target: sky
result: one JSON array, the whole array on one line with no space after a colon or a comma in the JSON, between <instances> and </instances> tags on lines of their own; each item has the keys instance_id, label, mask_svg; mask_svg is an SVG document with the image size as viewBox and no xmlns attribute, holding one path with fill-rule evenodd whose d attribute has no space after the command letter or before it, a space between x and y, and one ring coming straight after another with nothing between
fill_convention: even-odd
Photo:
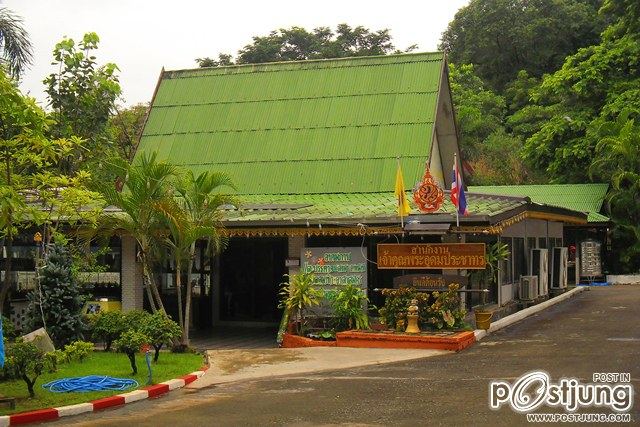
<instances>
[{"instance_id":1,"label":"sky","mask_svg":"<svg viewBox=\"0 0 640 427\"><path fill-rule=\"evenodd\" d=\"M162 67L168 70L198 67L194 58L205 57L217 57L218 53L234 53L251 42L253 36L266 34L275 29L299 26L311 29L321 26L335 27L342 22L355 26L361 25L373 31L388 28L396 47L402 49L416 43L419 47L417 51L435 51L442 33L459 8L467 4L469 0L384 0L328 0L311 2L284 0L259 1L249 0L222 1L186 0L175 1L157 0L0 0L0 4L22 17L34 47L34 63L24 75L20 86L23 92L35 97L45 108L46 102L42 80L56 69L51 65L53 47L65 36L79 41L86 32L96 32L100 38L100 44L96 54L98 63L114 62L120 68L119 76L123 94L120 104L127 105L150 101Z\"/></svg>"}]
</instances>

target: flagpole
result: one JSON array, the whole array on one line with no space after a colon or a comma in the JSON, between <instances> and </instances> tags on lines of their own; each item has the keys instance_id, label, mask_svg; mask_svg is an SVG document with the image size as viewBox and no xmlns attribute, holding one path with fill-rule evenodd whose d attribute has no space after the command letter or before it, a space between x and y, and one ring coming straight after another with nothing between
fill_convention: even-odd
<instances>
[{"instance_id":1,"label":"flagpole","mask_svg":"<svg viewBox=\"0 0 640 427\"><path fill-rule=\"evenodd\" d=\"M400 212L402 208L401 203L402 200L399 196L397 201L398 205L398 211ZM405 217L402 215L403 211L400 215L401 221L401 228L404 229L404 223L403 218ZM397 161L397 168L400 169L400 157L398 156L396 157Z\"/></svg>"},{"instance_id":2,"label":"flagpole","mask_svg":"<svg viewBox=\"0 0 640 427\"><path fill-rule=\"evenodd\" d=\"M454 179L456 180L456 185L458 186L462 184L458 182L458 177L457 156L455 152L454 154ZM456 214L456 227L459 228L459 206L455 206ZM457 189L458 193L459 195L459 189Z\"/></svg>"}]
</instances>

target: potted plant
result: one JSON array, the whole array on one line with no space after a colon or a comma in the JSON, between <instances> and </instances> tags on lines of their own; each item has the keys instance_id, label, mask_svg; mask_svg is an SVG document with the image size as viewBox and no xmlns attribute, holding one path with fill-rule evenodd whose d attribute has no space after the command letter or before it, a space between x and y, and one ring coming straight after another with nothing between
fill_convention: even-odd
<instances>
[{"instance_id":1,"label":"potted plant","mask_svg":"<svg viewBox=\"0 0 640 427\"><path fill-rule=\"evenodd\" d=\"M474 271L471 275L477 279L482 291L484 291L480 293L481 305L474 307L474 312L477 328L488 330L490 326L493 312L488 310L488 305L486 302L486 296L489 290L489 286L497 283L500 262L508 258L510 253L507 245L499 241L490 245L486 254L486 266L484 270L480 270Z\"/></svg>"},{"instance_id":2,"label":"potted plant","mask_svg":"<svg viewBox=\"0 0 640 427\"><path fill-rule=\"evenodd\" d=\"M333 290L326 293L326 297L330 304L333 311L333 321L337 330L369 329L369 319L365 308L369 302L369 300L364 292L360 287L350 284L343 287L339 290Z\"/></svg>"},{"instance_id":3,"label":"potted plant","mask_svg":"<svg viewBox=\"0 0 640 427\"><path fill-rule=\"evenodd\" d=\"M285 310L283 321L285 325L289 324L289 319L294 319L297 334L301 335L301 330L302 326L305 322L305 313L308 308L314 306L318 306L323 297L323 292L314 287L315 281L313 273L299 273L291 275L284 275L290 280L281 284L281 289L280 294L281 300L279 307Z\"/></svg>"}]
</instances>

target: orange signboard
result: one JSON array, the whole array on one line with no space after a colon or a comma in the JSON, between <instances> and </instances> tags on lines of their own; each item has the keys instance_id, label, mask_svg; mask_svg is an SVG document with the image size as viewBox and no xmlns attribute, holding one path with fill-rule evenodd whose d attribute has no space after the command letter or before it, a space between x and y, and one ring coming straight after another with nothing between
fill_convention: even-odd
<instances>
[{"instance_id":1,"label":"orange signboard","mask_svg":"<svg viewBox=\"0 0 640 427\"><path fill-rule=\"evenodd\" d=\"M486 265L485 243L453 243L451 244L377 244L377 263L379 269L485 269Z\"/></svg>"}]
</instances>

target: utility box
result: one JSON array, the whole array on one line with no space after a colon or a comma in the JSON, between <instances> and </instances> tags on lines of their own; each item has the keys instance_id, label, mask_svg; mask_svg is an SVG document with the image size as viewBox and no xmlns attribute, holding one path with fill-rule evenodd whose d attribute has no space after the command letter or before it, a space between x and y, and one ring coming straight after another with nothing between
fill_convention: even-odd
<instances>
[{"instance_id":1,"label":"utility box","mask_svg":"<svg viewBox=\"0 0 640 427\"><path fill-rule=\"evenodd\" d=\"M538 284L538 276L533 275L531 276L521 276L519 285L518 294L518 298L523 301L532 301L538 298L539 285Z\"/></svg>"},{"instance_id":2,"label":"utility box","mask_svg":"<svg viewBox=\"0 0 640 427\"><path fill-rule=\"evenodd\" d=\"M580 253L579 257L580 261L580 277L592 278L602 276L601 251L601 243L591 238L580 243Z\"/></svg>"},{"instance_id":3,"label":"utility box","mask_svg":"<svg viewBox=\"0 0 640 427\"><path fill-rule=\"evenodd\" d=\"M551 283L550 285L551 289L566 289L568 280L568 247L554 247L553 249L551 261Z\"/></svg>"},{"instance_id":4,"label":"utility box","mask_svg":"<svg viewBox=\"0 0 640 427\"><path fill-rule=\"evenodd\" d=\"M549 277L549 264L548 249L531 249L531 253L529 270L530 274L538 277L538 296L543 296L548 295L549 291L548 285Z\"/></svg>"},{"instance_id":5,"label":"utility box","mask_svg":"<svg viewBox=\"0 0 640 427\"><path fill-rule=\"evenodd\" d=\"M83 308L82 313L86 315L95 315L101 312L120 311L122 310L122 306L121 301L111 300L107 298L100 298L99 300L91 301L86 302Z\"/></svg>"}]
</instances>

